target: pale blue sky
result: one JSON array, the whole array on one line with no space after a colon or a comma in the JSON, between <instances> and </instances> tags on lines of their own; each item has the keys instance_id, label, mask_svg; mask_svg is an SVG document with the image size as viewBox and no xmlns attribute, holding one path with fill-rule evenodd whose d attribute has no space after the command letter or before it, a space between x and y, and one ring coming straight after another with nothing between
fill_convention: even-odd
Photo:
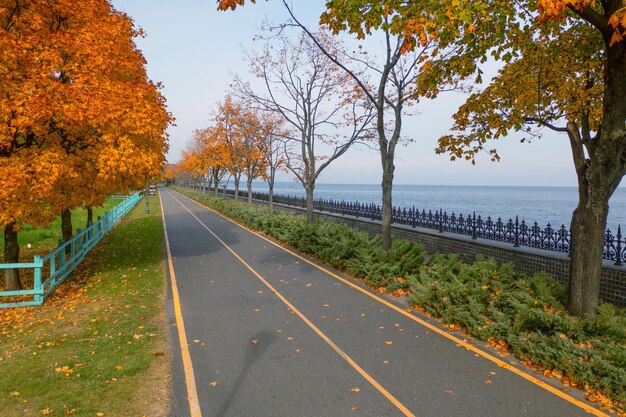
<instances>
[{"instance_id":1,"label":"pale blue sky","mask_svg":"<svg viewBox=\"0 0 626 417\"><path fill-rule=\"evenodd\" d=\"M249 5L234 12L217 12L215 0L112 0L115 7L129 14L148 36L137 41L148 62L148 73L152 79L163 83L169 111L175 116L177 126L170 128L170 151L167 159L176 163L193 129L207 127L212 106L223 97L234 72L246 77L247 67L240 50L254 48L253 38L265 17L275 22L285 21L286 14L279 1L261 1L255 5ZM523 144L511 137L496 144L502 158L502 162L494 163L482 157L475 167L464 161L450 162L448 157L434 154L438 137L447 133L452 123L450 116L463 101L463 94L450 92L436 100L423 103L416 107L420 114L409 117L404 124L404 134L415 142L398 150L395 183L400 184L517 185L577 185L567 138L563 135L546 133L545 137L530 144ZM355 149L334 162L320 178L321 183L379 183L381 170L377 152L365 149ZM309 26L315 26L325 3L321 0L294 0L295 13ZM280 180L292 180L292 175L284 175Z\"/></svg>"}]
</instances>

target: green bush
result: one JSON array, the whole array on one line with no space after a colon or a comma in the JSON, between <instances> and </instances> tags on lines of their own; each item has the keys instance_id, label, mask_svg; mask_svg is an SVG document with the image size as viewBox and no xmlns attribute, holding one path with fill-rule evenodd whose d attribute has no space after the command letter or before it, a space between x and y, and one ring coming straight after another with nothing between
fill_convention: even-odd
<instances>
[{"instance_id":1,"label":"green bush","mask_svg":"<svg viewBox=\"0 0 626 417\"><path fill-rule=\"evenodd\" d=\"M460 262L456 256L435 255L417 276L410 278L413 301L427 310L430 314L443 318L445 323L462 325L471 334L485 340L495 340L504 341L509 350L522 360L529 360L547 370L558 371L571 381L581 386L589 385L621 403L626 403L626 316L623 310L608 304L601 304L597 317L584 320L570 316L564 308L565 287L544 273L529 276L515 272L510 264L499 266L495 261L479 259L471 265Z\"/></svg>"}]
</instances>

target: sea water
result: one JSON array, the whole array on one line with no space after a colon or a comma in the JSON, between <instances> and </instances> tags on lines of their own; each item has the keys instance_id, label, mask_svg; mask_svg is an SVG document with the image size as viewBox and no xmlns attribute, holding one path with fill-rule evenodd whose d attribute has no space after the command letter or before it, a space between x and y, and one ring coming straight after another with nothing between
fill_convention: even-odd
<instances>
[{"instance_id":1,"label":"sea water","mask_svg":"<svg viewBox=\"0 0 626 417\"><path fill-rule=\"evenodd\" d=\"M403 208L415 207L427 212L442 209L449 214L480 215L485 219L489 216L494 220L501 218L504 222L517 216L528 223L537 222L542 228L549 222L553 227L563 225L569 228L572 212L577 204L578 192L576 187L513 186L463 186L421 185L393 185L393 206ZM381 186L373 184L316 184L314 197L339 201L381 204ZM618 188L611 199L607 227L615 232L618 224L626 226L626 188ZM305 192L301 184L294 182L276 182L274 189L275 194L295 196L304 196ZM253 191L267 192L268 188L266 183L255 181L253 185Z\"/></svg>"}]
</instances>

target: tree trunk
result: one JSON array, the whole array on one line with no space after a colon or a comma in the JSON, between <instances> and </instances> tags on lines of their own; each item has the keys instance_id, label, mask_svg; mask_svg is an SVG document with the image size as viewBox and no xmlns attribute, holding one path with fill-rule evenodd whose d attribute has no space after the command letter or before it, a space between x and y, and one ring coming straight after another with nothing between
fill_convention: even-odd
<instances>
[{"instance_id":1,"label":"tree trunk","mask_svg":"<svg viewBox=\"0 0 626 417\"><path fill-rule=\"evenodd\" d=\"M93 209L92 207L88 207L87 210L87 224L86 226L87 228L93 225Z\"/></svg>"},{"instance_id":2,"label":"tree trunk","mask_svg":"<svg viewBox=\"0 0 626 417\"><path fill-rule=\"evenodd\" d=\"M18 241L18 233L15 229L15 223L10 223L4 227L4 263L19 263L19 253L20 249ZM4 290L20 290L22 288L19 276L19 269L5 269L5 285Z\"/></svg>"},{"instance_id":3,"label":"tree trunk","mask_svg":"<svg viewBox=\"0 0 626 417\"><path fill-rule=\"evenodd\" d=\"M65 209L61 214L61 220L62 238L64 242L68 241L72 238L73 234L73 229L71 221L71 209ZM70 246L66 246L66 251L65 249L66 254L70 254L71 250Z\"/></svg>"},{"instance_id":4,"label":"tree trunk","mask_svg":"<svg viewBox=\"0 0 626 417\"><path fill-rule=\"evenodd\" d=\"M580 317L587 315L595 316L599 298L601 276L602 258L608 206L605 202L599 202L592 207L584 203L582 198L572 217L571 227L570 268L568 294L568 311L573 315Z\"/></svg>"},{"instance_id":5,"label":"tree trunk","mask_svg":"<svg viewBox=\"0 0 626 417\"><path fill-rule=\"evenodd\" d=\"M381 185L382 187L382 211L381 226L382 246L385 251L391 250L392 240L391 230L392 216L392 189L394 173L394 167L393 162L387 161L383 165L383 177Z\"/></svg>"},{"instance_id":6,"label":"tree trunk","mask_svg":"<svg viewBox=\"0 0 626 417\"><path fill-rule=\"evenodd\" d=\"M239 186L240 178L236 176L234 178L234 199L237 200L239 199Z\"/></svg>"},{"instance_id":7,"label":"tree trunk","mask_svg":"<svg viewBox=\"0 0 626 417\"><path fill-rule=\"evenodd\" d=\"M620 41L612 44L613 29L603 32L607 50L606 54L602 125L592 142L582 140L574 123L568 123L567 129L572 149L579 185L579 203L572 216L570 253L571 257L568 293L568 311L575 316L597 315L601 277L602 255L609 200L626 172L626 135L624 127L626 116L626 45ZM586 146L586 154L583 150L584 143L591 143ZM588 126L587 131L583 131L583 135L588 135Z\"/></svg>"},{"instance_id":8,"label":"tree trunk","mask_svg":"<svg viewBox=\"0 0 626 417\"><path fill-rule=\"evenodd\" d=\"M214 196L217 197L218 197L218 192L219 182L218 178L215 178L214 181Z\"/></svg>"},{"instance_id":9,"label":"tree trunk","mask_svg":"<svg viewBox=\"0 0 626 417\"><path fill-rule=\"evenodd\" d=\"M273 214L273 182L269 183L268 186L269 190L268 195L268 202L269 212L270 218Z\"/></svg>"},{"instance_id":10,"label":"tree trunk","mask_svg":"<svg viewBox=\"0 0 626 417\"><path fill-rule=\"evenodd\" d=\"M314 184L309 184L305 186L306 194L306 218L307 224L312 224L314 217Z\"/></svg>"},{"instance_id":11,"label":"tree trunk","mask_svg":"<svg viewBox=\"0 0 626 417\"><path fill-rule=\"evenodd\" d=\"M249 178L247 180L247 200L248 204L252 204L252 180L253 179Z\"/></svg>"}]
</instances>

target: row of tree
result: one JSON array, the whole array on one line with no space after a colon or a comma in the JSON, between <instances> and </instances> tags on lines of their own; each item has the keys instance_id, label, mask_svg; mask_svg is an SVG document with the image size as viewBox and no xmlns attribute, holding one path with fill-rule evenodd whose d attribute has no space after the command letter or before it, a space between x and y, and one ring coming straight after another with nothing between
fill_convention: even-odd
<instances>
[{"instance_id":1,"label":"row of tree","mask_svg":"<svg viewBox=\"0 0 626 417\"><path fill-rule=\"evenodd\" d=\"M134 42L135 38L142 35L128 16L115 10L107 0L15 0L0 2L0 225L4 230L4 258L7 263L19 262L18 232L23 225L45 226L61 214L64 240L72 237L71 208L88 207L91 222L91 207L100 206L112 192L142 187L148 178L159 175L167 147L166 129L172 120L165 108L165 101L159 91L160 86L147 79L144 58ZM21 288L19 272L16 268L5 272L5 290Z\"/></svg>"},{"instance_id":2,"label":"row of tree","mask_svg":"<svg viewBox=\"0 0 626 417\"><path fill-rule=\"evenodd\" d=\"M502 63L498 75L470 96L454 117L453 133L440 138L437 152L473 162L479 152L487 152L494 161L500 159L496 150L488 147L488 141L519 131L536 138L544 127L567 135L579 184L579 204L573 214L568 310L575 315L595 314L599 296L602 253L609 199L626 172L626 40L626 0L586 0L468 1L448 0L398 1L328 0L320 22L327 31L315 32L301 24L286 0L281 0L292 20L278 28L282 34L289 27L298 27L303 35L295 46L281 36L275 37L262 54L249 54L252 73L266 85L262 94L237 77L233 91L257 110L280 115L297 150L284 149L284 159L307 191L307 200L311 201L315 180L322 169L354 143L373 139L381 159L383 206L382 237L385 250L391 246L391 201L396 147L402 137L402 121L408 106L420 100L435 98L443 92L472 84L482 86L482 64L494 59ZM367 42L350 49L341 44L339 35L348 32L360 40L378 40L383 48L368 53ZM334 145L335 152L325 156L315 154L315 140ZM217 0L219 10L228 10L244 4L244 0Z\"/></svg>"}]
</instances>

